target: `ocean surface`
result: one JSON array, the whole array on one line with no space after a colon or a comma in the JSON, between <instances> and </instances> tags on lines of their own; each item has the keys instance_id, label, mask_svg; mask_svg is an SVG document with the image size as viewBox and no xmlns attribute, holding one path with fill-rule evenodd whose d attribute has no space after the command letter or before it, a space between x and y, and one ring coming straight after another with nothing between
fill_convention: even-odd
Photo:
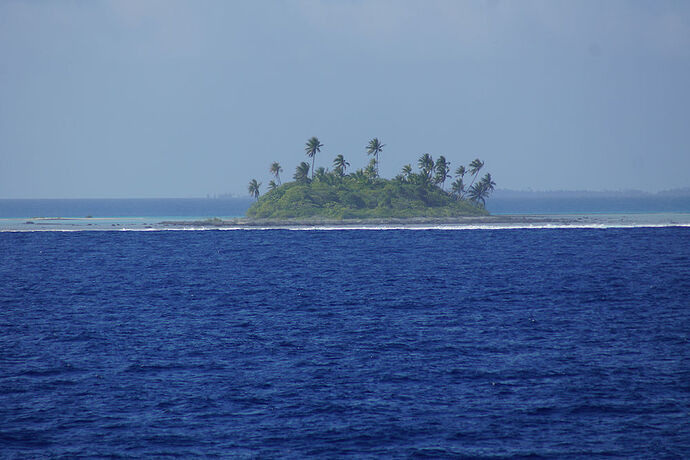
<instances>
[{"instance_id":1,"label":"ocean surface","mask_svg":"<svg viewBox=\"0 0 690 460\"><path fill-rule=\"evenodd\" d=\"M0 199L0 221L10 219L65 218L79 219L88 218L130 218L137 221L146 218L174 218L199 219L216 217L225 218L243 216L254 200L250 198L235 197L231 198L123 199ZM678 195L654 194L627 195L621 194L561 192L512 192L499 190L487 202L487 209L493 214L583 214L690 213L690 191Z\"/></svg>"},{"instance_id":2,"label":"ocean surface","mask_svg":"<svg viewBox=\"0 0 690 460\"><path fill-rule=\"evenodd\" d=\"M195 199L0 199L0 232L11 231L55 231L197 229L213 228L213 222L204 224L205 221L218 218L225 220L243 216L254 200L245 198L199 198ZM538 228L549 227L554 228L571 227L587 228L683 226L690 226L690 195L678 197L654 196L614 198L606 196L595 198L588 196L577 198L569 196L558 199L548 195L530 194L526 198L498 192L498 199L491 198L486 204L493 215L536 216L535 223L523 227ZM514 225L479 225L483 228L514 228ZM183 222L189 225L170 225L169 222ZM473 228L473 225L461 225L457 228ZM541 224L544 219L551 220L549 225Z\"/></svg>"},{"instance_id":3,"label":"ocean surface","mask_svg":"<svg viewBox=\"0 0 690 460\"><path fill-rule=\"evenodd\" d=\"M588 213L605 214L630 213L690 213L690 191L679 192L675 194L671 192L652 194L639 193L635 194L630 194L610 192L513 192L499 190L487 200L487 209L493 214L575 214Z\"/></svg>"},{"instance_id":4,"label":"ocean surface","mask_svg":"<svg viewBox=\"0 0 690 460\"><path fill-rule=\"evenodd\" d=\"M5 231L0 235L0 458L37 458L227 457L238 458L690 458L690 228L670 224L659 227L394 230Z\"/></svg>"}]
</instances>

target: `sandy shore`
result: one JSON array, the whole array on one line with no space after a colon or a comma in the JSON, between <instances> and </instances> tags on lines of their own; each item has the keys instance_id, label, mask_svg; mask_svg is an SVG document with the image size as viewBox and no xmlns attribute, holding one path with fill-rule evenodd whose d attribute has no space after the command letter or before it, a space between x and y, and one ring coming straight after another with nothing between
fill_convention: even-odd
<instances>
[{"instance_id":1,"label":"sandy shore","mask_svg":"<svg viewBox=\"0 0 690 460\"><path fill-rule=\"evenodd\" d=\"M237 218L225 220L217 219L211 219L199 221L164 221L159 224L163 226L192 226L226 228L246 227L273 228L318 227L373 227L377 228L386 227L428 226L432 227L448 225L452 226L463 225L484 225L513 224L517 225L532 224L544 224L554 220L552 217L542 216L514 216L502 215L500 216L478 216L443 218L422 217L414 218L383 218L349 219L305 218L274 219L270 218L266 219Z\"/></svg>"},{"instance_id":2,"label":"sandy shore","mask_svg":"<svg viewBox=\"0 0 690 460\"><path fill-rule=\"evenodd\" d=\"M189 230L222 229L227 230L240 229L323 229L327 230L340 229L506 229L529 228L606 228L690 226L690 213L658 213L656 214L611 214L503 215L439 218L337 219L314 218L310 219L283 219L213 218L206 219L194 218L167 219L163 217L129 217L63 218L0 219L0 231L70 231L93 230Z\"/></svg>"},{"instance_id":3,"label":"sandy shore","mask_svg":"<svg viewBox=\"0 0 690 460\"><path fill-rule=\"evenodd\" d=\"M443 218L386 218L364 219L325 219L321 218L305 219L258 219L238 218L225 220L213 219L198 221L164 221L158 225L168 228L255 228L276 229L309 228L479 228L580 227L614 227L690 225L690 214L676 214L600 214L564 215L502 215Z\"/></svg>"}]
</instances>

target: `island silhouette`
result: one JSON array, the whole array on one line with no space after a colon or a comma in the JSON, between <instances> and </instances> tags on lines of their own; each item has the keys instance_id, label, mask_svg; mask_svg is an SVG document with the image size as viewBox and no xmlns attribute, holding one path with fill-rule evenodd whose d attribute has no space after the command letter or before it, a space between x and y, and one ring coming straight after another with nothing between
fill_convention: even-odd
<instances>
[{"instance_id":1,"label":"island silhouette","mask_svg":"<svg viewBox=\"0 0 690 460\"><path fill-rule=\"evenodd\" d=\"M336 155L332 163L332 169L321 167L315 169L315 159L323 146L317 137L311 137L306 143L304 149L312 164L302 161L297 167L293 175L293 181L282 183L280 175L284 170L278 162L271 163L269 171L273 177L268 183L268 191L262 195L260 189L263 184L254 179L249 182L248 191L256 200L246 212L246 216L252 218L300 218L319 217L333 219L397 218L487 216L486 200L494 190L496 185L489 172L479 177L485 163L476 157L467 166L459 165L451 176L451 163L441 154L435 161L430 153L421 154L417 162L418 171L414 172L411 164L404 165L400 173L390 180L379 176L379 159L385 146L378 138L371 139L364 149L372 157L366 167L347 173L349 164L341 153ZM447 181L450 185L446 191Z\"/></svg>"}]
</instances>

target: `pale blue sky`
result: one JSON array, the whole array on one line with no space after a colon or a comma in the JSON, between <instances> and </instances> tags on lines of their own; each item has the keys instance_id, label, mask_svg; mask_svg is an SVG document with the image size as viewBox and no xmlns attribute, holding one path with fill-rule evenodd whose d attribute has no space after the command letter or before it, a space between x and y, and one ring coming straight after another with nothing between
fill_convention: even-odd
<instances>
[{"instance_id":1,"label":"pale blue sky","mask_svg":"<svg viewBox=\"0 0 690 460\"><path fill-rule=\"evenodd\" d=\"M0 198L93 197L192 197L226 193L244 195L251 177L268 184L270 162L279 160L288 179L304 156L304 142L317 135L325 146L316 159L317 166L331 166L334 155L342 153L355 169L367 163L364 145L375 135L387 145L381 156L381 175L391 177L422 154L445 155L453 168L480 156L500 188L546 190L658 190L690 186L690 1L472 1L442 0L140 1L0 1Z\"/></svg>"}]
</instances>

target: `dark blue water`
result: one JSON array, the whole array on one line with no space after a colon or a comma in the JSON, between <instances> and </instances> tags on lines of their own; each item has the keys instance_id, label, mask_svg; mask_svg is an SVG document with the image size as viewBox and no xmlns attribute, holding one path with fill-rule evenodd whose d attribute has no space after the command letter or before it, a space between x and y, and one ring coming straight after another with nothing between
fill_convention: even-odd
<instances>
[{"instance_id":1,"label":"dark blue water","mask_svg":"<svg viewBox=\"0 0 690 460\"><path fill-rule=\"evenodd\" d=\"M689 458L690 446L690 228L610 229L415 231L272 231L0 233L0 455L4 458L70 457L213 456L249 458L283 457L552 458Z\"/></svg>"}]
</instances>

